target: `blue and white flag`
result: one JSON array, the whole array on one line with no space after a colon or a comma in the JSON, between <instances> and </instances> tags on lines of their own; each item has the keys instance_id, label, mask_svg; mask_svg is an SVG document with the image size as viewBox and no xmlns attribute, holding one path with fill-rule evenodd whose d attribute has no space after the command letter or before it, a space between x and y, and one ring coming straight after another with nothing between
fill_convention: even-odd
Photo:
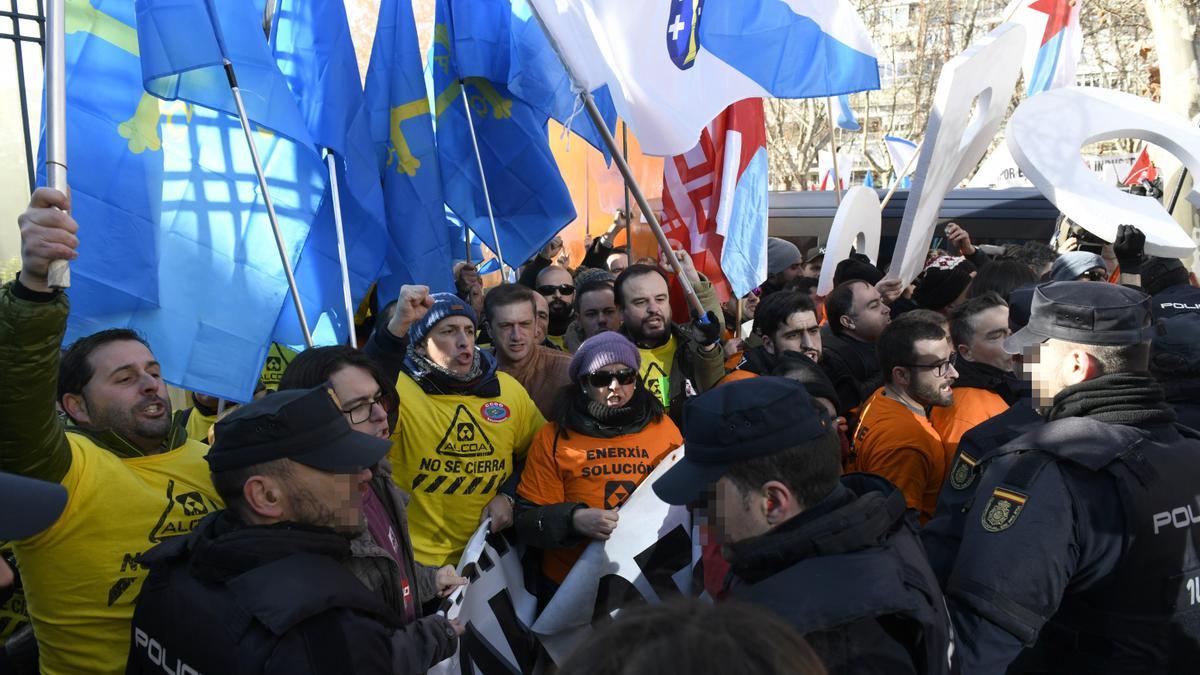
<instances>
[{"instance_id":1,"label":"blue and white flag","mask_svg":"<svg viewBox=\"0 0 1200 675\"><path fill-rule=\"evenodd\" d=\"M643 153L668 156L690 151L705 126L731 103L748 98L801 98L834 96L879 88L879 73L874 47L859 16L847 0L597 0L530 0L580 85L591 90L607 84L619 113L638 137Z\"/></svg>"},{"instance_id":2,"label":"blue and white flag","mask_svg":"<svg viewBox=\"0 0 1200 675\"><path fill-rule=\"evenodd\" d=\"M916 167L916 163L913 159L917 153L918 145L910 140L894 136L888 135L884 137L884 142L892 162L894 176L901 180L908 176Z\"/></svg>"},{"instance_id":3,"label":"blue and white flag","mask_svg":"<svg viewBox=\"0 0 1200 675\"><path fill-rule=\"evenodd\" d=\"M862 127L858 121L849 101L849 95L841 95L837 97L838 107L838 115L836 121L837 126L842 129L850 131L860 131Z\"/></svg>"},{"instance_id":4,"label":"blue and white flag","mask_svg":"<svg viewBox=\"0 0 1200 675\"><path fill-rule=\"evenodd\" d=\"M1026 29L1026 43L1022 66L1026 83L1026 94L1030 96L1054 88L1074 85L1083 44L1083 37L1080 24L1080 7L1083 3L1076 0L1014 0L1006 9L1005 15L1011 17L1008 22L1023 25Z\"/></svg>"}]
</instances>

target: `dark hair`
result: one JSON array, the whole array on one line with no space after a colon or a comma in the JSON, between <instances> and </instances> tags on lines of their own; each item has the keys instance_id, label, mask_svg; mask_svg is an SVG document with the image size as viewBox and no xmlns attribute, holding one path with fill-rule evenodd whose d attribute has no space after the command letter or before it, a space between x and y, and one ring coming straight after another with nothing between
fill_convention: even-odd
<instances>
[{"instance_id":1,"label":"dark hair","mask_svg":"<svg viewBox=\"0 0 1200 675\"><path fill-rule=\"evenodd\" d=\"M124 341L136 341L149 348L148 342L136 331L124 328L114 328L100 331L78 339L65 350L60 358L57 394L60 402L65 394L80 394L95 374L94 367L89 358L94 351L109 343Z\"/></svg>"},{"instance_id":2,"label":"dark hair","mask_svg":"<svg viewBox=\"0 0 1200 675\"><path fill-rule=\"evenodd\" d=\"M210 476L214 489L222 500L226 508L244 518L247 506L244 500L243 489L246 482L253 476L271 476L284 481L292 475L293 469L287 459L277 459L254 465L218 472L212 472Z\"/></svg>"},{"instance_id":3,"label":"dark hair","mask_svg":"<svg viewBox=\"0 0 1200 675\"><path fill-rule=\"evenodd\" d=\"M819 279L817 278L802 276L797 276L785 284L784 290L795 291L799 291L808 294L812 294L815 290L819 283Z\"/></svg>"},{"instance_id":4,"label":"dark hair","mask_svg":"<svg viewBox=\"0 0 1200 675\"><path fill-rule=\"evenodd\" d=\"M983 312L996 307L1008 307L1008 303L996 292L988 292L988 293L972 298L953 310L950 318L951 326L951 337L955 346L967 344L973 339L975 331L975 317Z\"/></svg>"},{"instance_id":5,"label":"dark hair","mask_svg":"<svg viewBox=\"0 0 1200 675\"><path fill-rule=\"evenodd\" d=\"M857 279L851 279L836 286L825 299L825 310L829 327L834 335L842 335L844 329L839 320L844 316L851 315L853 311L854 299L854 288L856 284L870 285L865 280Z\"/></svg>"},{"instance_id":6,"label":"dark hair","mask_svg":"<svg viewBox=\"0 0 1200 675\"><path fill-rule=\"evenodd\" d=\"M1078 349L1091 355L1099 363L1101 375L1105 375L1121 373L1143 373L1149 370L1149 366L1151 350L1151 341L1145 341L1131 344L1117 345L1096 345L1065 342L1068 349Z\"/></svg>"},{"instance_id":7,"label":"dark hair","mask_svg":"<svg viewBox=\"0 0 1200 675\"><path fill-rule=\"evenodd\" d=\"M551 420L556 424L556 438L569 439L570 421L578 408L586 408L590 399L587 394L582 388L580 381L575 381L563 386L555 400L555 404L552 413ZM639 373L636 383L634 393L630 402L633 406L640 403L648 407L651 423L658 423L663 417L665 411L659 397L647 390Z\"/></svg>"},{"instance_id":8,"label":"dark hair","mask_svg":"<svg viewBox=\"0 0 1200 675\"><path fill-rule=\"evenodd\" d=\"M660 604L646 604L622 610L615 620L596 631L571 654L558 671L560 675L656 675L673 672L697 675L824 675L825 669L818 657L799 632L776 614L736 600L715 604L685 597Z\"/></svg>"},{"instance_id":9,"label":"dark hair","mask_svg":"<svg viewBox=\"0 0 1200 675\"><path fill-rule=\"evenodd\" d=\"M909 310L892 319L890 323L914 321L922 321L932 323L941 326L946 326L949 322L946 316L937 311L918 307Z\"/></svg>"},{"instance_id":10,"label":"dark hair","mask_svg":"<svg viewBox=\"0 0 1200 675\"><path fill-rule=\"evenodd\" d=\"M353 366L361 368L369 373L380 387L388 411L389 429L394 429L398 414L399 402L399 395L395 387L395 380L389 380L382 367L373 358L362 352L345 345L315 347L304 350L294 357L282 375L277 390L306 389L324 385L334 373L348 366Z\"/></svg>"},{"instance_id":11,"label":"dark hair","mask_svg":"<svg viewBox=\"0 0 1200 675\"><path fill-rule=\"evenodd\" d=\"M777 452L733 464L725 475L741 492L746 493L756 490L769 481L783 482L805 509L813 506L828 496L838 484L842 471L840 441L830 423L828 433ZM817 414L826 418L828 414L814 403L809 403Z\"/></svg>"},{"instance_id":12,"label":"dark hair","mask_svg":"<svg viewBox=\"0 0 1200 675\"><path fill-rule=\"evenodd\" d=\"M484 298L484 319L490 323L493 319L494 312L500 307L525 302L529 303L536 319L536 305L534 295L534 291L521 284L513 283L502 283L489 290Z\"/></svg>"},{"instance_id":13,"label":"dark hair","mask_svg":"<svg viewBox=\"0 0 1200 675\"><path fill-rule=\"evenodd\" d=\"M1038 269L1048 264L1052 264L1058 257L1058 253L1050 246L1044 243L1032 240L1028 240L1006 252L1004 258L1016 261L1028 266L1036 275Z\"/></svg>"},{"instance_id":14,"label":"dark hair","mask_svg":"<svg viewBox=\"0 0 1200 675\"><path fill-rule=\"evenodd\" d=\"M996 259L982 266L977 273L968 290L968 299L980 297L990 292L998 294L1001 298L1008 297L1009 293L1017 288L1037 283L1039 278L1029 265L1015 260L1007 259Z\"/></svg>"},{"instance_id":15,"label":"dark hair","mask_svg":"<svg viewBox=\"0 0 1200 675\"><path fill-rule=\"evenodd\" d=\"M916 357L915 345L918 341L947 339L946 333L941 324L915 317L910 319L893 321L883 331L877 344L877 351L884 382L891 383L894 368L911 365Z\"/></svg>"},{"instance_id":16,"label":"dark hair","mask_svg":"<svg viewBox=\"0 0 1200 675\"><path fill-rule=\"evenodd\" d=\"M609 280L594 280L588 281L577 287L574 300L575 307L577 315L579 313L581 300L585 294L604 290L614 291L614 282Z\"/></svg>"},{"instance_id":17,"label":"dark hair","mask_svg":"<svg viewBox=\"0 0 1200 675\"><path fill-rule=\"evenodd\" d=\"M644 264L633 264L626 268L616 279L614 283L614 292L615 302L618 308L624 307L624 295L623 293L624 285L631 279L652 274L658 275L669 286L669 281L663 272L656 266Z\"/></svg>"},{"instance_id":18,"label":"dark hair","mask_svg":"<svg viewBox=\"0 0 1200 675\"><path fill-rule=\"evenodd\" d=\"M772 337L782 324L795 313L809 311L815 313L815 306L810 296L800 291L782 291L771 294L763 300L755 311L753 329L756 334L767 337Z\"/></svg>"}]
</instances>

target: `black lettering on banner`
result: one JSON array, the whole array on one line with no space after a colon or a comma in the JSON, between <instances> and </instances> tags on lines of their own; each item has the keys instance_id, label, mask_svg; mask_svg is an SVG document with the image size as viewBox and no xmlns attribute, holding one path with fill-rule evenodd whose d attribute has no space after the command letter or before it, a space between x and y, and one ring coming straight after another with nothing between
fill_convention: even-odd
<instances>
[{"instance_id":1,"label":"black lettering on banner","mask_svg":"<svg viewBox=\"0 0 1200 675\"><path fill-rule=\"evenodd\" d=\"M483 572L489 572L495 565L495 563L488 554L486 550L480 552L480 554L477 563L479 569Z\"/></svg>"},{"instance_id":2,"label":"black lettering on banner","mask_svg":"<svg viewBox=\"0 0 1200 675\"><path fill-rule=\"evenodd\" d=\"M496 648L491 644L469 622L461 639L460 663L463 675L471 675L476 671L485 675L515 675L532 672L539 647L536 638L517 618L515 608L508 590L504 589L492 596L488 604L518 665L518 669L514 670Z\"/></svg>"},{"instance_id":3,"label":"black lettering on banner","mask_svg":"<svg viewBox=\"0 0 1200 675\"><path fill-rule=\"evenodd\" d=\"M634 557L635 562L661 602L682 595L672 577L681 570L691 568L692 542L689 533L682 525L678 525L663 537ZM598 627L609 620L612 612L619 609L625 609L644 604L648 601L629 580L614 573L600 579L595 607L593 613L593 626Z\"/></svg>"}]
</instances>

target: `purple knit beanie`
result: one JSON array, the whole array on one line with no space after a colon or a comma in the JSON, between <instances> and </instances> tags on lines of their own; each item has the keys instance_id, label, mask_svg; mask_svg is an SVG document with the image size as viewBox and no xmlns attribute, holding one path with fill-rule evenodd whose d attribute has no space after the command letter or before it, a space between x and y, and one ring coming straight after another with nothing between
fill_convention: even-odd
<instances>
[{"instance_id":1,"label":"purple knit beanie","mask_svg":"<svg viewBox=\"0 0 1200 675\"><path fill-rule=\"evenodd\" d=\"M613 364L623 364L639 372L641 360L639 351L629 339L617 332L605 331L585 340L577 349L569 365L568 374L570 379L577 382L582 376L589 374L605 366Z\"/></svg>"}]
</instances>

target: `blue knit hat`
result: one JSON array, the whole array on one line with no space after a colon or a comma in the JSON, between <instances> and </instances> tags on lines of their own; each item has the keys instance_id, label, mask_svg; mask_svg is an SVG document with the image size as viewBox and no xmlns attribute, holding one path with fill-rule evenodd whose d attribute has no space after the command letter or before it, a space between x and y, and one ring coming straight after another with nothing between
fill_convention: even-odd
<instances>
[{"instance_id":1,"label":"blue knit hat","mask_svg":"<svg viewBox=\"0 0 1200 675\"><path fill-rule=\"evenodd\" d=\"M612 331L606 331L587 339L578 347L569 365L568 376L573 381L577 381L583 376L591 373L605 366L613 364L623 364L636 371L640 370L640 354L636 346L627 337Z\"/></svg>"},{"instance_id":2,"label":"blue knit hat","mask_svg":"<svg viewBox=\"0 0 1200 675\"><path fill-rule=\"evenodd\" d=\"M411 325L408 332L409 344L416 346L421 343L435 324L444 319L453 316L462 316L468 318L473 324L478 325L477 317L471 305L452 293L436 293L429 296L434 300L434 305L425 316Z\"/></svg>"}]
</instances>

